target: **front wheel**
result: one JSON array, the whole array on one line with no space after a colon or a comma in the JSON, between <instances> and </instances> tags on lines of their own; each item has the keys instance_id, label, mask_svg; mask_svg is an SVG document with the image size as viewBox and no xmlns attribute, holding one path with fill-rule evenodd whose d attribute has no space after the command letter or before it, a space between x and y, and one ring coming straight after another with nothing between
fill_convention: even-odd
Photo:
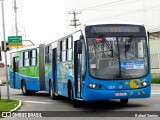
<instances>
[{"instance_id":1,"label":"front wheel","mask_svg":"<svg viewBox=\"0 0 160 120\"><path fill-rule=\"evenodd\" d=\"M120 99L120 102L123 104L127 104L128 103L128 99Z\"/></svg>"}]
</instances>

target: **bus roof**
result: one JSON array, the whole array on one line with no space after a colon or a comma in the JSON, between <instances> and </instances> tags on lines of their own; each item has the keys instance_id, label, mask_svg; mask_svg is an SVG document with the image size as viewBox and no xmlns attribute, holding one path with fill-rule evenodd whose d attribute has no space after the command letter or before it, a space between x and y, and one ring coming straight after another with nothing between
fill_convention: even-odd
<instances>
[{"instance_id":1,"label":"bus roof","mask_svg":"<svg viewBox=\"0 0 160 120\"><path fill-rule=\"evenodd\" d=\"M67 36L80 30L81 30L81 27L76 27L78 28L75 28L69 31L64 33L63 36L57 37L59 38L52 40L54 41L48 42L46 42L45 45L48 45L57 41Z\"/></svg>"},{"instance_id":2,"label":"bus roof","mask_svg":"<svg viewBox=\"0 0 160 120\"><path fill-rule=\"evenodd\" d=\"M107 25L112 24L117 24L118 25L119 24L124 25L122 24L127 25L137 25L144 26L144 25L140 23L128 22L91 22L89 23L84 24L81 26L87 26L96 25L109 24Z\"/></svg>"},{"instance_id":3,"label":"bus roof","mask_svg":"<svg viewBox=\"0 0 160 120\"><path fill-rule=\"evenodd\" d=\"M86 26L96 25L109 24L107 25L111 24L115 24L119 25L117 24L121 25L119 24L124 25L122 24L127 25L136 25L145 26L142 24L138 23L124 22L92 22L94 23L89 23L83 24L80 26L78 26L78 27L71 30L63 34L63 36L59 37L58 38L53 40L54 41L48 42L45 43L46 46L59 40L67 36L80 30L82 30L83 31Z\"/></svg>"},{"instance_id":4,"label":"bus roof","mask_svg":"<svg viewBox=\"0 0 160 120\"><path fill-rule=\"evenodd\" d=\"M37 48L40 46L38 45L33 45L35 46L23 47L25 48L14 49L8 52L10 53L8 54L12 53L22 51L24 50Z\"/></svg>"}]
</instances>

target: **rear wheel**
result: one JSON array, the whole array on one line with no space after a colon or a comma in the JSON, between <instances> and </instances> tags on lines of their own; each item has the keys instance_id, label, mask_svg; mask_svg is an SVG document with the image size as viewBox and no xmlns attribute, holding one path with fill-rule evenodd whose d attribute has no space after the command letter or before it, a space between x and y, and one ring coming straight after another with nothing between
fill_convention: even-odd
<instances>
[{"instance_id":1,"label":"rear wheel","mask_svg":"<svg viewBox=\"0 0 160 120\"><path fill-rule=\"evenodd\" d=\"M21 86L22 90L22 94L26 96L27 94L28 96L28 92L27 88L26 83L23 79Z\"/></svg>"},{"instance_id":2,"label":"rear wheel","mask_svg":"<svg viewBox=\"0 0 160 120\"><path fill-rule=\"evenodd\" d=\"M127 104L128 103L128 99L120 99L120 102L123 104Z\"/></svg>"}]
</instances>

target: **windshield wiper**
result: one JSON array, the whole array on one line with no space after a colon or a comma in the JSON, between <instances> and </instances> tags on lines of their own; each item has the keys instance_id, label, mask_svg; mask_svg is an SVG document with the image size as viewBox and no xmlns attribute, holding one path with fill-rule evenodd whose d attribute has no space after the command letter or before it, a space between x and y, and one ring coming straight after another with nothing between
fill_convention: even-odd
<instances>
[{"instance_id":1,"label":"windshield wiper","mask_svg":"<svg viewBox=\"0 0 160 120\"><path fill-rule=\"evenodd\" d=\"M127 45L125 41L125 55L126 53L130 48L133 38L133 35L131 35L129 40L128 41Z\"/></svg>"},{"instance_id":2,"label":"windshield wiper","mask_svg":"<svg viewBox=\"0 0 160 120\"><path fill-rule=\"evenodd\" d=\"M97 33L93 28L92 26L92 31L93 29L94 33L96 33L98 37L104 38L106 44L109 49L110 50L107 50L112 52L112 55L107 54L108 56L113 58L113 59L118 61L119 59L117 53L116 54L113 50L112 43L111 45L107 39L106 39L104 35ZM97 49L97 46L95 45L93 41L92 44L93 42L94 46L96 46L95 48ZM103 50L102 52L105 54L105 52ZM115 56L117 57L114 57Z\"/></svg>"},{"instance_id":3,"label":"windshield wiper","mask_svg":"<svg viewBox=\"0 0 160 120\"><path fill-rule=\"evenodd\" d=\"M109 47L109 50L107 50L112 52L112 57L111 55L107 55L109 56L116 60L120 60L118 58L117 52L116 54L113 50L113 48L112 44L110 44L108 40L104 37L106 45Z\"/></svg>"}]
</instances>

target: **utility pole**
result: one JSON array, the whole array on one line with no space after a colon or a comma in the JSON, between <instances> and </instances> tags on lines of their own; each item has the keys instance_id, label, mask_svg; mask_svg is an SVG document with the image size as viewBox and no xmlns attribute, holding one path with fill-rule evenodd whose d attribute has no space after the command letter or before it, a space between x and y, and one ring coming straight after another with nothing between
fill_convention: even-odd
<instances>
[{"instance_id":1,"label":"utility pole","mask_svg":"<svg viewBox=\"0 0 160 120\"><path fill-rule=\"evenodd\" d=\"M15 26L16 36L18 36L18 31L19 33L18 29L17 20L17 9L18 9L16 0L14 0L14 5L13 9L14 7L15 17Z\"/></svg>"},{"instance_id":2,"label":"utility pole","mask_svg":"<svg viewBox=\"0 0 160 120\"><path fill-rule=\"evenodd\" d=\"M69 14L73 14L74 17L73 20L70 21L74 23L69 25L72 26L76 27L75 28L80 25L82 24L79 23L78 25L77 22L78 21L80 20L76 18L77 13L78 14L81 14L81 12L77 12L73 11L74 12L69 12Z\"/></svg>"},{"instance_id":3,"label":"utility pole","mask_svg":"<svg viewBox=\"0 0 160 120\"><path fill-rule=\"evenodd\" d=\"M2 18L3 28L3 32L4 46L4 50L5 60L5 64L6 76L7 90L7 99L10 99L9 92L9 84L8 80L9 82L8 78L8 74L7 61L7 51L6 40L5 29L5 25L4 14L4 10L3 1L5 0L0 0L1 1L2 13Z\"/></svg>"}]
</instances>

